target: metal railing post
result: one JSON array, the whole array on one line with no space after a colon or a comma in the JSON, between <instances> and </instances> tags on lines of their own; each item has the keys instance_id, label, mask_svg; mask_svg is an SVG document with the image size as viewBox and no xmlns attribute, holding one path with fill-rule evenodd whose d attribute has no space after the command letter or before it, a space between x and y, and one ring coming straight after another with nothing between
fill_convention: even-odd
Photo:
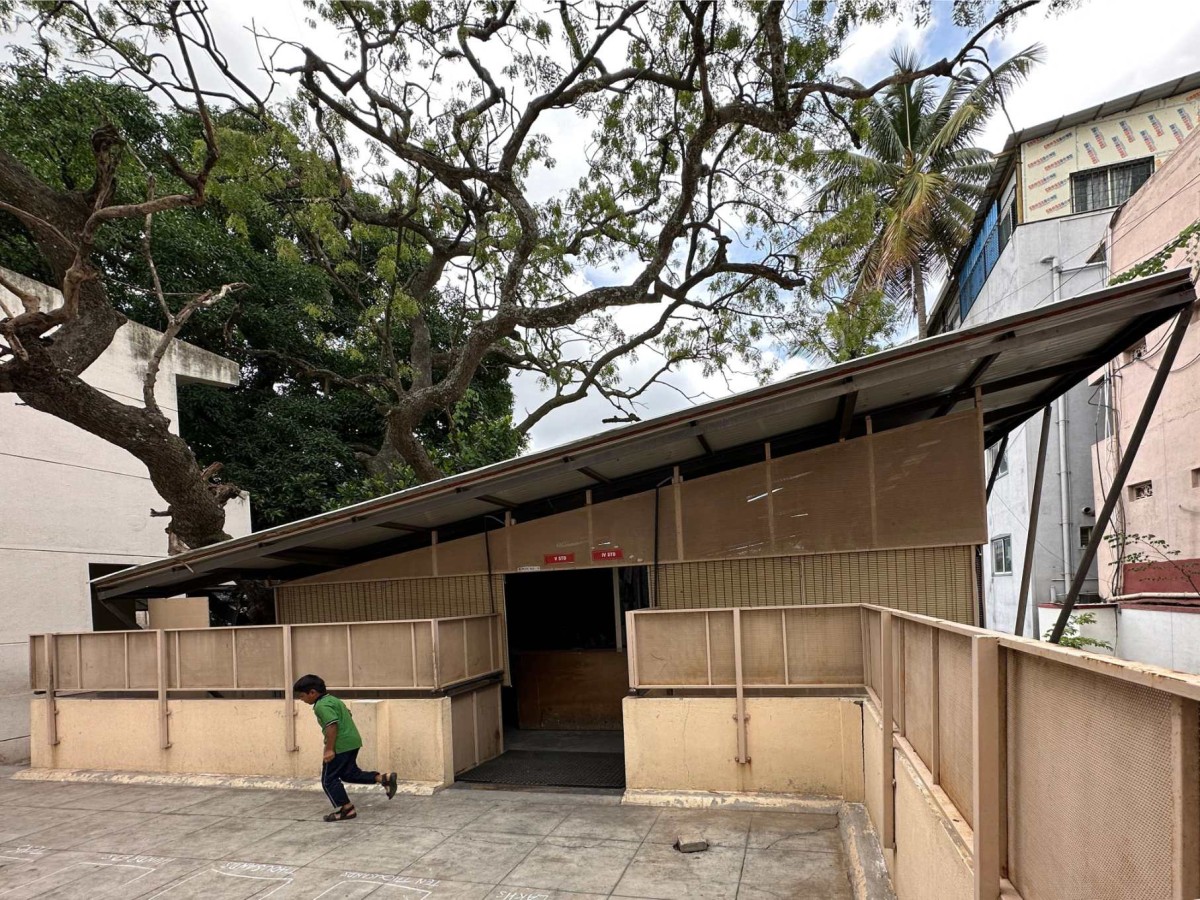
<instances>
[{"instance_id":1,"label":"metal railing post","mask_svg":"<svg viewBox=\"0 0 1200 900\"><path fill-rule=\"evenodd\" d=\"M733 629L735 684L735 718L737 729L737 754L736 761L740 764L747 764L751 761L748 753L744 689L742 663L741 620L741 608L733 608Z\"/></svg>"},{"instance_id":2,"label":"metal railing post","mask_svg":"<svg viewBox=\"0 0 1200 900\"><path fill-rule=\"evenodd\" d=\"M930 754L929 767L934 785L941 784L940 771L941 745L940 738L940 631L936 626L930 626L931 638L930 675Z\"/></svg>"},{"instance_id":3,"label":"metal railing post","mask_svg":"<svg viewBox=\"0 0 1200 900\"><path fill-rule=\"evenodd\" d=\"M1001 764L1000 646L998 638L987 636L972 637L972 678L973 846L974 900L996 900L1000 896L1002 823L1001 780L1004 775Z\"/></svg>"},{"instance_id":4,"label":"metal railing post","mask_svg":"<svg viewBox=\"0 0 1200 900\"><path fill-rule=\"evenodd\" d=\"M285 748L288 752L298 752L298 745L296 735L296 712L293 686L295 682L293 655L292 625L283 625L282 630L284 685L284 702Z\"/></svg>"},{"instance_id":5,"label":"metal railing post","mask_svg":"<svg viewBox=\"0 0 1200 900\"><path fill-rule=\"evenodd\" d=\"M56 701L57 677L57 657L56 638L54 634L49 633L44 636L44 651L46 659L47 685L45 693L46 705L47 737L49 746L57 746L59 742L57 723L58 714Z\"/></svg>"},{"instance_id":6,"label":"metal railing post","mask_svg":"<svg viewBox=\"0 0 1200 900\"><path fill-rule=\"evenodd\" d=\"M441 687L440 673L440 657L439 628L438 623L436 619L430 619L432 659L433 684L432 688L436 691Z\"/></svg>"},{"instance_id":7,"label":"metal railing post","mask_svg":"<svg viewBox=\"0 0 1200 900\"><path fill-rule=\"evenodd\" d=\"M637 637L636 626L637 618L634 611L630 610L625 612L626 620L626 642L627 664L629 675L629 688L631 692L635 692L639 686L637 664Z\"/></svg>"},{"instance_id":8,"label":"metal railing post","mask_svg":"<svg viewBox=\"0 0 1200 900\"><path fill-rule=\"evenodd\" d=\"M881 844L884 849L895 849L895 764L893 738L894 718L894 670L892 634L893 618L891 611L880 612L880 690L882 746L882 780L883 806L880 833Z\"/></svg>"},{"instance_id":9,"label":"metal railing post","mask_svg":"<svg viewBox=\"0 0 1200 900\"><path fill-rule=\"evenodd\" d=\"M1172 761L1173 795L1176 799L1172 832L1173 875L1172 900L1192 900L1200 895L1200 853L1196 852L1200 844L1200 704L1174 695L1171 699Z\"/></svg>"},{"instance_id":10,"label":"metal railing post","mask_svg":"<svg viewBox=\"0 0 1200 900\"><path fill-rule=\"evenodd\" d=\"M169 730L168 682L167 663L166 632L161 629L156 630L157 692L159 719L160 747L168 750L171 746ZM178 663L178 649L176 654Z\"/></svg>"}]
</instances>

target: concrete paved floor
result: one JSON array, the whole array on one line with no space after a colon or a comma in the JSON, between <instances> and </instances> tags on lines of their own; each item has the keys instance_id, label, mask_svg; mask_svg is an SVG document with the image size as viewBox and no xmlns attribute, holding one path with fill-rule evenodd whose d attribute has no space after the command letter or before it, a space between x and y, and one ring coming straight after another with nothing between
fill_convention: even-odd
<instances>
[{"instance_id":1,"label":"concrete paved floor","mask_svg":"<svg viewBox=\"0 0 1200 900\"><path fill-rule=\"evenodd\" d=\"M764 900L768 898L851 899L835 814L661 809L623 806L612 796L450 790L431 797L397 797L391 801L376 791L356 795L358 820L327 825L319 820L328 808L320 793L23 781L0 776L0 898L172 898L371 898L391 900L584 900L605 897L720 900ZM670 847L680 830L701 831L712 845L707 852L684 855Z\"/></svg>"}]
</instances>

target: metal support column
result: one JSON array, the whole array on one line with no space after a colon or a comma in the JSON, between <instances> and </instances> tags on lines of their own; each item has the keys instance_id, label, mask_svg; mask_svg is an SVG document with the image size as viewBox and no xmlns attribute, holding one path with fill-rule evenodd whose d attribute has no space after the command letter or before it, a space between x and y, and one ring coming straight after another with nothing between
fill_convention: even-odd
<instances>
[{"instance_id":1,"label":"metal support column","mask_svg":"<svg viewBox=\"0 0 1200 900\"><path fill-rule=\"evenodd\" d=\"M995 483L999 473L1000 466L1004 459L1008 441L1008 436L1006 433L1001 439L986 486L985 499L989 500Z\"/></svg>"},{"instance_id":2,"label":"metal support column","mask_svg":"<svg viewBox=\"0 0 1200 900\"><path fill-rule=\"evenodd\" d=\"M1098 515L1087 546L1080 561L1062 609L1050 637L1050 643L1059 643L1079 595L1088 570L1094 559L1126 480L1181 344L1193 313L1193 305L1189 304L1180 310L1171 335L1116 473L1102 509Z\"/></svg>"},{"instance_id":3,"label":"metal support column","mask_svg":"<svg viewBox=\"0 0 1200 900\"><path fill-rule=\"evenodd\" d=\"M1027 533L1014 634L1023 637L1029 591L1036 544L1040 505L1051 418L1051 408L1048 404L1043 410L1043 414L1035 476Z\"/></svg>"}]
</instances>

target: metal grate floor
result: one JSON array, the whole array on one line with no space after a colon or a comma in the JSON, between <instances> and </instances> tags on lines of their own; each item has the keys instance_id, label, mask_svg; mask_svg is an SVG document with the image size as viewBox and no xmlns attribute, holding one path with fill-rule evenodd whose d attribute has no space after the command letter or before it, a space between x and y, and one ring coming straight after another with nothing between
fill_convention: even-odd
<instances>
[{"instance_id":1,"label":"metal grate floor","mask_svg":"<svg viewBox=\"0 0 1200 900\"><path fill-rule=\"evenodd\" d=\"M604 788L625 788L624 753L510 750L499 756L455 777L458 782L534 786Z\"/></svg>"}]
</instances>

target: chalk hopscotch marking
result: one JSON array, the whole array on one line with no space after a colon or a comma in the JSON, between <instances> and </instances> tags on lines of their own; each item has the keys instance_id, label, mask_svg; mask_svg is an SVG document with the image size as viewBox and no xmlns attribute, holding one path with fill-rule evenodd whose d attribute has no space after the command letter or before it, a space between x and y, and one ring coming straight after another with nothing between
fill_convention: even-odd
<instances>
[{"instance_id":1,"label":"chalk hopscotch marking","mask_svg":"<svg viewBox=\"0 0 1200 900\"><path fill-rule=\"evenodd\" d=\"M220 866L197 872L192 875L171 884L147 899L154 900L159 897L165 896L175 889L195 879L208 874L215 874L228 877L278 882L275 886L265 893L255 893L255 897L266 898L293 883L295 867L248 863L225 863Z\"/></svg>"},{"instance_id":2,"label":"chalk hopscotch marking","mask_svg":"<svg viewBox=\"0 0 1200 900\"><path fill-rule=\"evenodd\" d=\"M312 899L319 900L339 888L353 884L370 884L380 887L395 888L425 898L431 897L434 893L433 889L440 885L441 881L434 879L421 879L408 876L379 874L348 871L342 873L340 882L331 886Z\"/></svg>"},{"instance_id":3,"label":"chalk hopscotch marking","mask_svg":"<svg viewBox=\"0 0 1200 900\"><path fill-rule=\"evenodd\" d=\"M49 848L36 845L23 845L18 847L5 849L4 854L0 855L0 859L23 863L37 859L49 852Z\"/></svg>"},{"instance_id":4,"label":"chalk hopscotch marking","mask_svg":"<svg viewBox=\"0 0 1200 900\"><path fill-rule=\"evenodd\" d=\"M123 884L131 884L155 871L154 867L121 863L97 862L75 862L55 871L23 883L19 884L0 892L0 896L25 888L47 879L63 875L73 869L93 867L141 869L143 873L131 879Z\"/></svg>"}]
</instances>

